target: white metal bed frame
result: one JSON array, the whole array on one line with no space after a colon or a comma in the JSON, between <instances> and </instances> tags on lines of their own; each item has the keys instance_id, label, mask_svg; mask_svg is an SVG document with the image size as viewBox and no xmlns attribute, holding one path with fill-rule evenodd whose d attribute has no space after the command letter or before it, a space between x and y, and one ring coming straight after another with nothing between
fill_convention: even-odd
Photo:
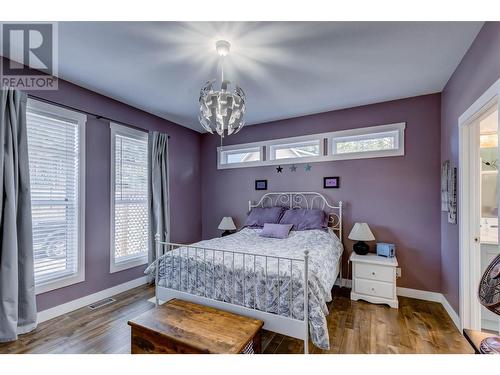
<instances>
[{"instance_id":1,"label":"white metal bed frame","mask_svg":"<svg viewBox=\"0 0 500 375\"><path fill-rule=\"evenodd\" d=\"M206 261L207 254L222 254L223 259L227 256L232 258L232 271L234 275L234 260L237 254L243 256L243 272L246 272L245 261L247 257L253 257L253 273L256 274L256 258L265 259L265 279L267 288L267 265L268 259L278 259L278 275L280 262L288 262L291 271L294 262L303 263L304 308L303 319L298 319L291 316L292 307L293 283L290 289L289 310L289 315L280 315L280 286L281 276L278 277L278 313L257 310L255 301L253 308L233 303L233 296L230 302L226 302L211 298L207 294L207 274L205 265L205 272L204 295L202 296L182 290L182 267L179 267L179 289L170 288L165 286L159 286L159 267L157 263L155 279L156 283L156 305L161 301L167 301L177 298L247 316L264 321L264 328L271 331L303 340L304 344L304 353L308 354L309 334L309 292L308 279L309 267L308 263L309 253L305 250L303 259L272 256L242 252L206 248L197 246L158 241L160 236L156 234L156 259L170 252L174 257L176 249L181 257L181 250L185 249L189 259L190 249L194 250L196 258L201 253ZM282 206L290 208L306 208L311 209L316 208L324 210L328 215L329 226L337 235L342 242L342 201L338 201L337 205L330 204L322 194L315 192L272 192L264 194L255 205L249 200L249 210L255 207L265 207ZM335 270L335 279L340 275L340 282L342 286L342 255ZM257 284L255 281L253 290L257 297ZM226 285L226 275L224 271L224 288ZM170 264L175 268L175 260ZM243 294L243 304L245 304L245 294ZM165 275L165 285L168 285L167 280ZM235 275L233 277L233 288L235 281ZM187 272L189 276L189 260ZM291 272L290 279L294 276ZM227 264L223 262L223 268Z\"/></svg>"}]
</instances>

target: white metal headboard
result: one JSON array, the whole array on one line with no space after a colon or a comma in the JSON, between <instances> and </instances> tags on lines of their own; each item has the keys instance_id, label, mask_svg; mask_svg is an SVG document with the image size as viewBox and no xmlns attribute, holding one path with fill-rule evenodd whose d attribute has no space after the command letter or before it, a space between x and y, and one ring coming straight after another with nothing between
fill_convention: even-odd
<instances>
[{"instance_id":1,"label":"white metal headboard","mask_svg":"<svg viewBox=\"0 0 500 375\"><path fill-rule=\"evenodd\" d=\"M255 205L252 201L249 201L249 211L254 207L271 207L280 206L287 207L291 209L295 208L318 209L325 211L328 215L328 224L333 230L337 232L338 237L342 242L342 201L338 201L337 205L329 203L325 197L321 194L316 192L271 192L263 195Z\"/></svg>"}]
</instances>

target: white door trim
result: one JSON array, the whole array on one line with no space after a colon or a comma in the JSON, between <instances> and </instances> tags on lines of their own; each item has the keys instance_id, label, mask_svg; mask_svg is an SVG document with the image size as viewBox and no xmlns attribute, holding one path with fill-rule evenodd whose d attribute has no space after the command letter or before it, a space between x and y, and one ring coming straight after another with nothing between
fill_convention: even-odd
<instances>
[{"instance_id":1,"label":"white door trim","mask_svg":"<svg viewBox=\"0 0 500 375\"><path fill-rule=\"evenodd\" d=\"M459 195L458 207L459 241L459 314L462 328L480 329L481 325L480 307L478 303L472 303L472 299L476 292L480 276L480 251L471 251L475 246L474 237L479 238L478 226L479 220L479 184L478 180L472 181L471 177L479 175L477 170L478 166L471 166L471 157L479 151L479 143L473 141L477 135L469 125L486 110L493 105L499 106L500 90L500 78L495 83L486 90L458 119L459 135L458 189Z\"/></svg>"}]
</instances>

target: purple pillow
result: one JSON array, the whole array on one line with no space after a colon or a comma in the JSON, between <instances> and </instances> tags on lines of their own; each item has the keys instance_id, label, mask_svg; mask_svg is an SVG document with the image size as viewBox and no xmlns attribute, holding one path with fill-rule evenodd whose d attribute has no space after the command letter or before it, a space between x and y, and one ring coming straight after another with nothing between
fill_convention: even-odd
<instances>
[{"instance_id":1,"label":"purple pillow","mask_svg":"<svg viewBox=\"0 0 500 375\"><path fill-rule=\"evenodd\" d=\"M266 237L282 239L287 238L291 230L293 225L291 224L283 224L265 223L263 228L259 236Z\"/></svg>"},{"instance_id":2,"label":"purple pillow","mask_svg":"<svg viewBox=\"0 0 500 375\"><path fill-rule=\"evenodd\" d=\"M282 207L272 207L268 208L254 207L250 212L245 222L245 226L252 227L263 227L265 223L279 223L281 217L286 208Z\"/></svg>"},{"instance_id":3,"label":"purple pillow","mask_svg":"<svg viewBox=\"0 0 500 375\"><path fill-rule=\"evenodd\" d=\"M285 211L280 221L280 224L293 224L292 230L301 231L306 230L319 229L323 229L327 228L328 224L328 217L323 210L315 209L290 209Z\"/></svg>"}]
</instances>

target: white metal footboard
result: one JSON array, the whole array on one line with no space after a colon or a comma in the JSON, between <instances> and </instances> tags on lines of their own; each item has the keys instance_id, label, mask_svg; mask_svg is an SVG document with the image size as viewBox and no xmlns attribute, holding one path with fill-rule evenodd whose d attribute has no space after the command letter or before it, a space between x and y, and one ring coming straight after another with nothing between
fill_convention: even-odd
<instances>
[{"instance_id":1,"label":"white metal footboard","mask_svg":"<svg viewBox=\"0 0 500 375\"><path fill-rule=\"evenodd\" d=\"M304 251L304 259L280 257L234 251L214 249L159 241L157 235L156 240L156 272L155 276L156 286L156 303L177 298L243 315L264 321L264 328L268 330L300 339L304 341L304 352L308 354L309 332L309 321L308 250ZM268 311L268 275L273 288L277 277L277 311ZM294 285L301 285L303 289L303 316L294 314L294 302L300 302L294 295ZM265 282L264 291L264 306L258 306L263 297L259 293L258 287L259 277ZM246 280L248 275L254 279L253 288L249 285L252 294L247 299ZM268 274L268 264L271 262L277 263L278 272L272 276ZM235 269L235 259L242 261L242 279L237 280L238 264ZM294 278L294 266L303 270L301 279ZM237 282L243 281L240 287L242 294L240 301L236 296ZM288 296L281 294L282 286L287 282L288 289ZM218 264L223 275L217 275L217 263L223 260ZM288 305L281 308L283 299ZM191 268L194 255L195 269ZM216 286L222 284L222 293ZM189 282L196 279L194 287ZM164 271L160 276L161 263ZM298 297L300 297L300 291L296 290ZM203 281L199 289L199 280ZM227 293L228 286L232 293ZM158 260L163 256L162 263ZM285 271L282 276L280 269ZM187 286L183 287L184 280ZM275 301L271 295L271 301Z\"/></svg>"}]
</instances>

